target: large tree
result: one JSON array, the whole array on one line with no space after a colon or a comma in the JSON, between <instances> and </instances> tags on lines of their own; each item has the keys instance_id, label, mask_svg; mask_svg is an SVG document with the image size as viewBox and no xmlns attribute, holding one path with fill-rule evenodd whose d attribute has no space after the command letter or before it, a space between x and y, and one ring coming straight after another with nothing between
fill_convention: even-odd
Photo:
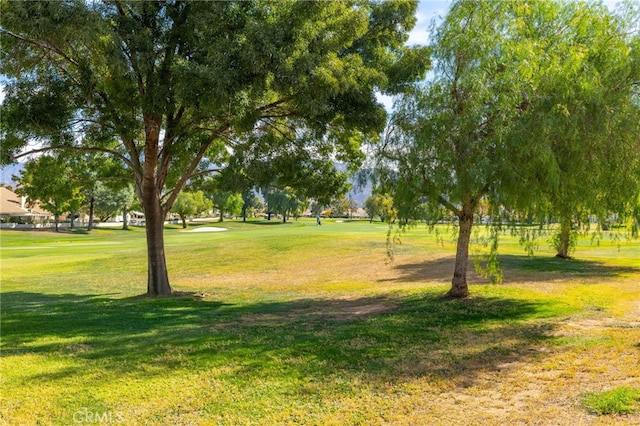
<instances>
[{"instance_id":1,"label":"large tree","mask_svg":"<svg viewBox=\"0 0 640 426\"><path fill-rule=\"evenodd\" d=\"M105 183L98 181L93 189L93 197L95 198L94 207L94 212L101 222L105 222L115 215L121 214L123 217L123 229L127 229L126 224L126 217L130 208L135 201L135 193L131 185L117 186L112 186L111 182Z\"/></svg>"},{"instance_id":2,"label":"large tree","mask_svg":"<svg viewBox=\"0 0 640 426\"><path fill-rule=\"evenodd\" d=\"M520 172L527 178L526 190L521 195L520 207L528 216L551 217L560 223L553 239L558 258L569 258L575 229L581 224L585 226L595 217L604 222L610 215L624 216L628 206L640 192L640 70L640 36L639 32L640 9L633 10L631 2L614 16L603 6L572 1L560 8L547 10L548 18L546 25L537 25L535 50L540 55L549 52L543 65L537 68L537 94L528 115L518 124L520 128L514 133L514 138L526 140L532 136L536 138L535 149L520 150L520 155L531 165Z\"/></svg>"},{"instance_id":3,"label":"large tree","mask_svg":"<svg viewBox=\"0 0 640 426\"><path fill-rule=\"evenodd\" d=\"M286 223L287 218L292 215L297 217L308 204L306 198L302 197L291 188L287 187L284 188L270 187L263 192L269 213L281 214L283 223Z\"/></svg>"},{"instance_id":4,"label":"large tree","mask_svg":"<svg viewBox=\"0 0 640 426\"><path fill-rule=\"evenodd\" d=\"M397 212L393 204L393 199L391 195L382 193L376 189L364 202L364 207L369 217L371 223L377 215L381 221L391 223L395 221L397 214Z\"/></svg>"},{"instance_id":5,"label":"large tree","mask_svg":"<svg viewBox=\"0 0 640 426\"><path fill-rule=\"evenodd\" d=\"M417 208L429 203L433 212L446 208L458 219L458 242L450 298L468 296L467 275L470 237L475 218L482 203L491 206L496 214L500 208L523 210L557 188L559 163L579 162L596 155L603 171L607 146L615 150L614 161L609 166L610 177L616 176L615 163L624 153L624 144L608 145L607 141L622 127L616 119L618 111L604 112L596 108L609 108L609 103L591 99L592 94L609 95L614 99L629 97L627 76L618 83L623 87L615 92L609 90L619 67L612 71L606 68L618 61L624 62L629 47L619 38L624 26L601 6L583 3L540 1L518 2L489 1L481 2L461 0L454 3L441 25L433 31L433 59L436 66L432 77L400 102L389 127L380 155L382 176L394 183L394 197L401 216L409 217L417 215ZM595 186L589 193L607 193L609 182L599 179L582 184ZM569 108L584 109L573 122L561 117ZM589 111L608 118L605 124L589 124ZM574 209L577 196L567 200ZM591 25L606 26L606 30L592 29ZM573 177L576 181L585 178L585 173ZM615 41L607 51L607 40ZM581 156L573 157L574 148Z\"/></svg>"},{"instance_id":6,"label":"large tree","mask_svg":"<svg viewBox=\"0 0 640 426\"><path fill-rule=\"evenodd\" d=\"M333 157L358 158L358 144L368 135L382 130L386 112L376 100L375 91L390 94L405 90L407 83L422 76L428 61L423 48L408 48L403 45L415 21L416 1L334 1L330 2L266 1L129 1L107 0L100 2L72 0L63 2L4 2L0 5L2 46L0 70L7 81L2 119L3 162L15 159L28 143L37 142L42 148L87 149L110 153L126 164L135 180L137 194L145 214L148 252L148 295L168 295L172 293L166 266L163 232L164 219L183 187L196 174L205 173L207 167L219 170L232 161L233 155L275 140L268 135L279 135L284 127L300 129L293 138L280 138L280 143L290 144L316 158Z\"/></svg>"},{"instance_id":7,"label":"large tree","mask_svg":"<svg viewBox=\"0 0 640 426\"><path fill-rule=\"evenodd\" d=\"M93 221L97 203L100 204L100 198L105 197L113 201L114 197L110 192L116 188L121 188L129 183L126 171L122 166L120 162L103 153L89 152L66 151L59 154L59 158L67 163L72 172L73 177L82 187L82 191L85 197L82 209L84 212L88 213L89 219L87 226L89 233L93 228ZM109 184L109 188L105 187L105 184ZM104 215L104 208L101 213ZM111 216L112 211L107 216ZM121 208L122 204L117 207Z\"/></svg>"},{"instance_id":8,"label":"large tree","mask_svg":"<svg viewBox=\"0 0 640 426\"><path fill-rule=\"evenodd\" d=\"M81 182L77 180L73 170L66 158L50 156L42 156L35 160L28 162L17 179L19 186L17 193L28 197L33 201L38 201L42 207L54 215L56 233L59 230L59 217L66 213L75 214L80 207L84 199Z\"/></svg>"},{"instance_id":9,"label":"large tree","mask_svg":"<svg viewBox=\"0 0 640 426\"><path fill-rule=\"evenodd\" d=\"M198 215L211 209L212 205L211 201L207 199L202 191L182 191L177 198L176 201L172 207L171 211L179 215L182 221L182 225L185 230L187 227L187 218L191 216Z\"/></svg>"}]
</instances>

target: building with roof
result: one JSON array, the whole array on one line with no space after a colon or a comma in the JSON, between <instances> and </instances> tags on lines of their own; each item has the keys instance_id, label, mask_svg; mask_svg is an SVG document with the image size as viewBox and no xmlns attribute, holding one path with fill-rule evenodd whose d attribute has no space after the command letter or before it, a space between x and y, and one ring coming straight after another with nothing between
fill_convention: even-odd
<instances>
[{"instance_id":1,"label":"building with roof","mask_svg":"<svg viewBox=\"0 0 640 426\"><path fill-rule=\"evenodd\" d=\"M5 227L15 227L19 225L41 226L51 218L51 213L41 208L37 202L29 202L27 198L16 194L8 188L4 187L0 187L0 226Z\"/></svg>"}]
</instances>

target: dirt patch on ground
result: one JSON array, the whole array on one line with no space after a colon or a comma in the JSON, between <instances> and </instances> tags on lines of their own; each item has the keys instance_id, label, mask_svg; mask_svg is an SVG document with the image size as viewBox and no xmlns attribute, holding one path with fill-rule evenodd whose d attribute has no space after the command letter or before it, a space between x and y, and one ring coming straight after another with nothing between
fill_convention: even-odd
<instances>
[{"instance_id":1,"label":"dirt patch on ground","mask_svg":"<svg viewBox=\"0 0 640 426\"><path fill-rule=\"evenodd\" d=\"M336 319L346 319L367 317L395 310L398 306L393 300L386 298L341 298L336 300L324 301L316 305L312 305L303 309L299 312L308 316L319 316Z\"/></svg>"},{"instance_id":2,"label":"dirt patch on ground","mask_svg":"<svg viewBox=\"0 0 640 426\"><path fill-rule=\"evenodd\" d=\"M640 389L640 303L635 302L625 314L616 317L604 310L586 308L584 312L553 323L553 328L549 334L549 340L527 348L519 348L520 355L525 350L531 353L524 360L520 357L493 365L488 364L486 369L475 370L472 376L461 375L454 389L444 391L430 402L422 405L428 407L430 418L438 418L442 420L433 424L455 424L494 425L511 424L534 425L640 425L640 412L622 416L618 415L598 416L590 413L580 405L581 395L587 392L600 392L623 386ZM468 419L456 412L458 407L464 407L465 411L474 414Z\"/></svg>"},{"instance_id":3,"label":"dirt patch on ground","mask_svg":"<svg viewBox=\"0 0 640 426\"><path fill-rule=\"evenodd\" d=\"M640 329L640 321L626 321L610 317L603 317L605 318L591 319L568 319L562 323L562 328L557 331L557 335L568 336L579 335L590 332L597 331L604 332L608 329Z\"/></svg>"},{"instance_id":4,"label":"dirt patch on ground","mask_svg":"<svg viewBox=\"0 0 640 426\"><path fill-rule=\"evenodd\" d=\"M373 316L394 311L398 308L397 303L390 299L384 298L364 298L346 299L322 300L315 301L311 300L298 302L284 310L276 312L253 313L239 317L239 322L248 325L282 324L293 321L302 321L308 323L312 323L320 321L345 321L363 319ZM218 323L217 327L231 325L226 323Z\"/></svg>"}]
</instances>

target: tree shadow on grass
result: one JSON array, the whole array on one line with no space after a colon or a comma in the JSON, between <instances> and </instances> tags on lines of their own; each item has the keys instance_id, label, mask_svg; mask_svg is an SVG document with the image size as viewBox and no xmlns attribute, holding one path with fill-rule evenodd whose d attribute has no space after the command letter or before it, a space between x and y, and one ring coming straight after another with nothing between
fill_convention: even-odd
<instances>
[{"instance_id":1,"label":"tree shadow on grass","mask_svg":"<svg viewBox=\"0 0 640 426\"><path fill-rule=\"evenodd\" d=\"M190 297L158 299L118 299L94 295L56 295L22 292L9 292L2 295L3 319L2 354L10 357L33 353L58 357L73 357L75 366L24 378L53 382L72 376L91 375L97 368L124 375L145 377L168 374L185 368L194 371L221 368L232 369L235 378L276 377L280 375L302 377L320 382L331 376L365 375L372 381L391 383L411 377L432 377L450 380L473 380L478 370L498 369L505 363L524 361L540 355L536 348L551 336L552 326L528 321L544 311L544 305L512 299L479 297L462 300L445 301L430 293L411 298L367 297L352 299L308 299L285 302L269 302L247 305L233 305Z\"/></svg>"},{"instance_id":2,"label":"tree shadow on grass","mask_svg":"<svg viewBox=\"0 0 640 426\"><path fill-rule=\"evenodd\" d=\"M553 257L500 255L498 259L504 275L504 281L519 280L538 282L569 278L593 279L602 278L615 278L627 274L640 274L640 268L611 265L601 262L578 259L561 259ZM416 282L433 281L450 282L453 274L455 257L446 257L418 263L400 264L392 268L399 273L398 277L391 279L383 279L383 281ZM468 262L468 281L474 283L484 283L488 281L475 272L473 259Z\"/></svg>"},{"instance_id":3,"label":"tree shadow on grass","mask_svg":"<svg viewBox=\"0 0 640 426\"><path fill-rule=\"evenodd\" d=\"M291 219L287 219L287 222L283 222L281 218L279 219L274 217L272 220L263 219L265 220L249 220L245 222L237 222L243 225L265 226L269 226L274 225L272 226L283 225L290 225L295 223L295 220Z\"/></svg>"},{"instance_id":4,"label":"tree shadow on grass","mask_svg":"<svg viewBox=\"0 0 640 426\"><path fill-rule=\"evenodd\" d=\"M531 276L534 281L536 277L541 277L540 279L551 276L559 277L566 276L576 278L616 278L628 274L640 274L640 268L628 266L619 266L591 260L577 259L562 259L555 257L527 256L504 255L498 257L505 271L511 271L516 272L521 275L526 275Z\"/></svg>"}]
</instances>

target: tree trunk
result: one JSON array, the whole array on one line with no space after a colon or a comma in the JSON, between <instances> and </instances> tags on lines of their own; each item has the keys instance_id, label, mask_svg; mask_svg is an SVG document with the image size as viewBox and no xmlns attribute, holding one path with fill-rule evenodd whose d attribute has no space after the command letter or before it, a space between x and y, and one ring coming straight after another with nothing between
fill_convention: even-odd
<instances>
[{"instance_id":1,"label":"tree trunk","mask_svg":"<svg viewBox=\"0 0 640 426\"><path fill-rule=\"evenodd\" d=\"M464 298L468 297L467 274L467 269L469 253L469 247L471 234L474 218L472 209L463 208L463 212L459 215L459 234L458 238L456 256L452 286L446 296L450 298Z\"/></svg>"},{"instance_id":2,"label":"tree trunk","mask_svg":"<svg viewBox=\"0 0 640 426\"><path fill-rule=\"evenodd\" d=\"M224 220L223 214L223 210L221 208L220 210L220 216L218 222L223 222Z\"/></svg>"},{"instance_id":3,"label":"tree trunk","mask_svg":"<svg viewBox=\"0 0 640 426\"><path fill-rule=\"evenodd\" d=\"M560 238L559 242L558 251L556 257L564 259L570 259L569 253L570 247L571 219L563 219L561 222Z\"/></svg>"},{"instance_id":4,"label":"tree trunk","mask_svg":"<svg viewBox=\"0 0 640 426\"><path fill-rule=\"evenodd\" d=\"M147 295L152 296L168 296L172 294L172 290L169 283L164 246L164 213L159 196L159 191L157 191L151 180L147 180L146 187L143 183L142 196L142 203L144 208L148 261L148 280Z\"/></svg>"},{"instance_id":5,"label":"tree trunk","mask_svg":"<svg viewBox=\"0 0 640 426\"><path fill-rule=\"evenodd\" d=\"M145 216L148 258L148 287L147 294L150 296L167 296L172 294L172 290L169 282L164 247L164 217L159 202L156 207L145 206Z\"/></svg>"},{"instance_id":6,"label":"tree trunk","mask_svg":"<svg viewBox=\"0 0 640 426\"><path fill-rule=\"evenodd\" d=\"M145 214L145 224L148 260L148 275L147 296L169 296L173 293L169 281L164 246L164 222L166 211L162 204L161 193L165 182L160 178L168 170L161 170L162 167L158 164L160 131L163 117L144 114L145 129L144 166L142 175L136 178L137 191ZM168 205L167 210L172 206Z\"/></svg>"},{"instance_id":7,"label":"tree trunk","mask_svg":"<svg viewBox=\"0 0 640 426\"><path fill-rule=\"evenodd\" d=\"M88 226L88 232L90 232L93 228L93 220L94 212L95 198L92 196L90 199L89 219Z\"/></svg>"},{"instance_id":8,"label":"tree trunk","mask_svg":"<svg viewBox=\"0 0 640 426\"><path fill-rule=\"evenodd\" d=\"M123 207L122 215L123 213L123 230L128 230L128 220L127 218L128 214L128 210L125 205L125 207Z\"/></svg>"},{"instance_id":9,"label":"tree trunk","mask_svg":"<svg viewBox=\"0 0 640 426\"><path fill-rule=\"evenodd\" d=\"M181 215L180 215L182 222L183 229L186 229L187 228L186 217L187 216Z\"/></svg>"},{"instance_id":10,"label":"tree trunk","mask_svg":"<svg viewBox=\"0 0 640 426\"><path fill-rule=\"evenodd\" d=\"M55 215L54 217L55 227L55 232L59 232L59 215Z\"/></svg>"}]
</instances>

